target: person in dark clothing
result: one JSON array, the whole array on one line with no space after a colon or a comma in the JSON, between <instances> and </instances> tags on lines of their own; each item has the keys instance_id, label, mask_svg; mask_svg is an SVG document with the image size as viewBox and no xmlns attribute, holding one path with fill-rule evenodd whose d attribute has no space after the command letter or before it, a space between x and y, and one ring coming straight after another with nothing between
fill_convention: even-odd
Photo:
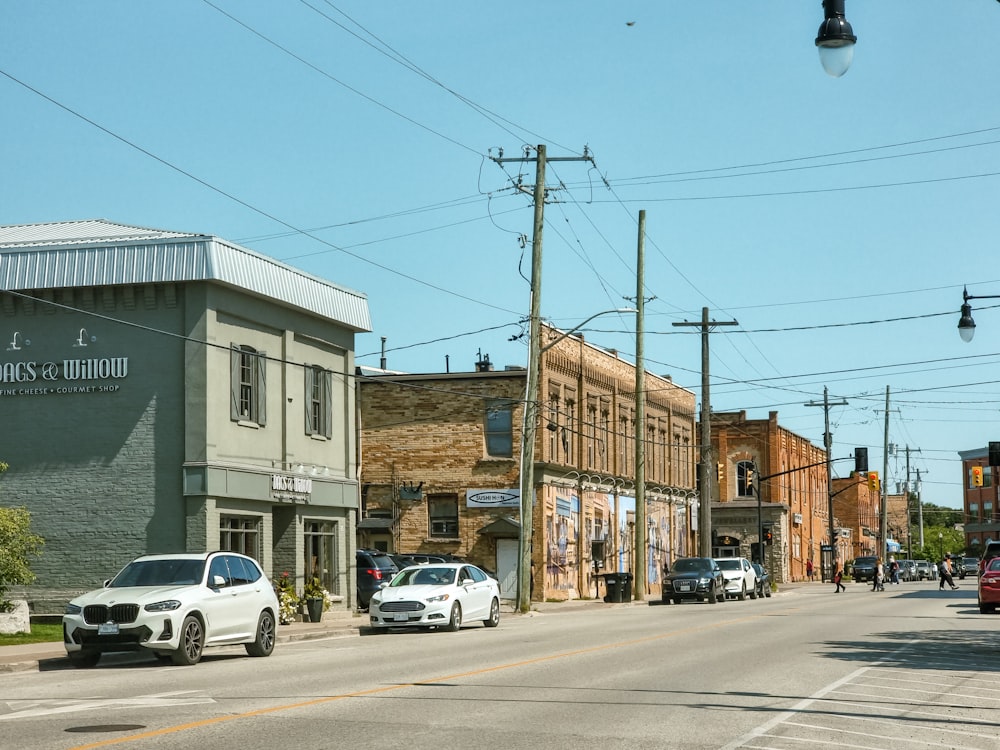
<instances>
[{"instance_id":1,"label":"person in dark clothing","mask_svg":"<svg viewBox=\"0 0 1000 750\"><path fill-rule=\"evenodd\" d=\"M948 583L952 590L959 588L954 583L952 576L950 555L946 555L939 565L939 590L943 590L945 582Z\"/></svg>"},{"instance_id":2,"label":"person in dark clothing","mask_svg":"<svg viewBox=\"0 0 1000 750\"><path fill-rule=\"evenodd\" d=\"M842 570L838 567L834 576L834 581L836 585L835 593L839 593L842 589L846 591L846 587L842 584L842 580L843 574Z\"/></svg>"}]
</instances>

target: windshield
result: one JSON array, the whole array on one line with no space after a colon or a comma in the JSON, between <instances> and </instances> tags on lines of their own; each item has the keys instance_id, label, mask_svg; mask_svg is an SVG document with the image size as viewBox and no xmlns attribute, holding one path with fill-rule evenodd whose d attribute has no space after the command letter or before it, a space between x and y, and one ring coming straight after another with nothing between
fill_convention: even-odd
<instances>
[{"instance_id":1,"label":"windshield","mask_svg":"<svg viewBox=\"0 0 1000 750\"><path fill-rule=\"evenodd\" d=\"M422 566L406 569L398 574L389 585L395 587L415 585L449 585L454 583L456 571L454 568L442 568L427 566Z\"/></svg>"},{"instance_id":2,"label":"windshield","mask_svg":"<svg viewBox=\"0 0 1000 750\"><path fill-rule=\"evenodd\" d=\"M681 559L676 561L674 568L674 572L706 572L710 570L710 565L707 560L698 558L693 558L689 559Z\"/></svg>"},{"instance_id":3,"label":"windshield","mask_svg":"<svg viewBox=\"0 0 1000 750\"><path fill-rule=\"evenodd\" d=\"M136 561L129 564L110 582L109 587L165 586L163 585L191 585L200 583L203 576L205 561L198 559L157 559L159 560Z\"/></svg>"},{"instance_id":4,"label":"windshield","mask_svg":"<svg viewBox=\"0 0 1000 750\"><path fill-rule=\"evenodd\" d=\"M735 571L741 570L741 565L739 560L735 559L724 559L722 560L716 560L720 568L724 570Z\"/></svg>"}]
</instances>

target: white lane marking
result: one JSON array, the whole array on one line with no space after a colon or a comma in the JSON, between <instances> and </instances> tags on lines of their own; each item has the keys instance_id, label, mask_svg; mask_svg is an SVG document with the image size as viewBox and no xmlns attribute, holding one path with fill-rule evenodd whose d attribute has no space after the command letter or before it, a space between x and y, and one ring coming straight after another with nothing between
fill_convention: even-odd
<instances>
[{"instance_id":1,"label":"white lane marking","mask_svg":"<svg viewBox=\"0 0 1000 750\"><path fill-rule=\"evenodd\" d=\"M34 701L10 701L5 704L13 712L0 716L0 721L38 717L111 708L132 707L145 707L150 708L215 703L215 699L202 695L193 695L194 691L178 691L174 692L133 697L98 699Z\"/></svg>"}]
</instances>

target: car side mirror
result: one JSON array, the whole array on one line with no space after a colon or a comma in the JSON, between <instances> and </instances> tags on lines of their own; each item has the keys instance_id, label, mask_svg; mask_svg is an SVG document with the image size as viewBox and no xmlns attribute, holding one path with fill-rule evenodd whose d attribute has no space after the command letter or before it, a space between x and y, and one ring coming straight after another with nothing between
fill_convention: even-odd
<instances>
[{"instance_id":1,"label":"car side mirror","mask_svg":"<svg viewBox=\"0 0 1000 750\"><path fill-rule=\"evenodd\" d=\"M471 578L464 578L466 579L462 579L460 585L464 587L465 586L472 585L475 581Z\"/></svg>"},{"instance_id":2,"label":"car side mirror","mask_svg":"<svg viewBox=\"0 0 1000 750\"><path fill-rule=\"evenodd\" d=\"M103 587L105 588L109 587L110 584L112 579L105 579L103 583Z\"/></svg>"},{"instance_id":3,"label":"car side mirror","mask_svg":"<svg viewBox=\"0 0 1000 750\"><path fill-rule=\"evenodd\" d=\"M225 587L226 581L224 577L220 575L214 575L212 578L212 583L211 587L218 589Z\"/></svg>"}]
</instances>

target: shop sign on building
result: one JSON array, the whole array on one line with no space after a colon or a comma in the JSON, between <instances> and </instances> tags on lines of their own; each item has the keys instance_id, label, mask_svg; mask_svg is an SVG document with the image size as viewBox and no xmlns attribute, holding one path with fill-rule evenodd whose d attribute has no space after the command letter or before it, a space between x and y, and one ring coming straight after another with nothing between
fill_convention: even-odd
<instances>
[{"instance_id":1,"label":"shop sign on building","mask_svg":"<svg viewBox=\"0 0 1000 750\"><path fill-rule=\"evenodd\" d=\"M520 493L519 489L467 489L466 494L466 507L497 507L520 508Z\"/></svg>"},{"instance_id":2,"label":"shop sign on building","mask_svg":"<svg viewBox=\"0 0 1000 750\"><path fill-rule=\"evenodd\" d=\"M290 502L307 502L312 492L312 478L274 474L271 478L271 497L276 500Z\"/></svg>"}]
</instances>

